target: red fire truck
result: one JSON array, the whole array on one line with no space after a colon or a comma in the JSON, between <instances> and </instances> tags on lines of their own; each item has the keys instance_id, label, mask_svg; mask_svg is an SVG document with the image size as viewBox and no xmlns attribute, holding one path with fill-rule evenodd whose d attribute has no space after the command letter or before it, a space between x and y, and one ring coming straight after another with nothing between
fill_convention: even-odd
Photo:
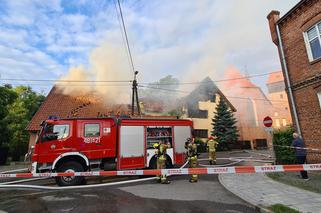
<instances>
[{"instance_id":1,"label":"red fire truck","mask_svg":"<svg viewBox=\"0 0 321 213\"><path fill-rule=\"evenodd\" d=\"M111 118L75 119L51 119L43 122L34 147L31 158L32 162L30 170L34 173L51 171L60 172L74 172L104 170L116 170L146 168L156 168L156 161L155 150L152 146L157 142L162 141L172 147L167 150L167 160L166 164L167 168L184 163L184 145L187 138L192 137L192 121L180 119L159 119ZM75 185L80 184L84 181L84 177L57 177L56 181L58 185Z\"/></svg>"}]
</instances>

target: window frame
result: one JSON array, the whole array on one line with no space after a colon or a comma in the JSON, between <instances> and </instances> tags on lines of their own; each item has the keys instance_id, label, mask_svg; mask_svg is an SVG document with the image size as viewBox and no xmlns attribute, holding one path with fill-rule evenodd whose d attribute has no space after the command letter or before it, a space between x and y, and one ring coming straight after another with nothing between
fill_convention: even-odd
<instances>
[{"instance_id":1,"label":"window frame","mask_svg":"<svg viewBox=\"0 0 321 213\"><path fill-rule=\"evenodd\" d=\"M320 110L321 108L321 92L317 92L317 97L319 102Z\"/></svg>"},{"instance_id":2,"label":"window frame","mask_svg":"<svg viewBox=\"0 0 321 213\"><path fill-rule=\"evenodd\" d=\"M57 140L62 140L66 139L70 137L70 124L54 124L53 129L54 131L55 126L68 126L68 133L66 137L60 138L57 136Z\"/></svg>"},{"instance_id":3,"label":"window frame","mask_svg":"<svg viewBox=\"0 0 321 213\"><path fill-rule=\"evenodd\" d=\"M303 35L307 51L309 62L313 62L317 60L320 60L321 58L321 56L317 58L314 59L313 56L311 47L309 38L308 37L308 31L309 31L314 28L316 28L317 32L317 37L319 41L320 46L321 48L321 33L319 28L318 25L321 24L321 20L319 21L315 24L309 28L304 32L303 31ZM312 38L311 42L313 40Z\"/></svg>"},{"instance_id":4,"label":"window frame","mask_svg":"<svg viewBox=\"0 0 321 213\"><path fill-rule=\"evenodd\" d=\"M209 134L207 133L209 133L208 129L193 129L193 134L195 138L208 138Z\"/></svg>"},{"instance_id":5,"label":"window frame","mask_svg":"<svg viewBox=\"0 0 321 213\"><path fill-rule=\"evenodd\" d=\"M99 123L84 123L83 136L83 137L88 138L97 137L101 137L101 124ZM98 125L99 129L99 135L97 136L87 136L86 133L86 125Z\"/></svg>"}]
</instances>

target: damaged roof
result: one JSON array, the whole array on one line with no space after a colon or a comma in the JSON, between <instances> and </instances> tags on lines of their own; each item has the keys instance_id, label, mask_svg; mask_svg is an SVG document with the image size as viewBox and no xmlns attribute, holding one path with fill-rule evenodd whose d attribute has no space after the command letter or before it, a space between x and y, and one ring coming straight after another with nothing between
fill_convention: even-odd
<instances>
[{"instance_id":1,"label":"damaged roof","mask_svg":"<svg viewBox=\"0 0 321 213\"><path fill-rule=\"evenodd\" d=\"M193 105L197 105L199 101L205 101L212 100L212 99L215 94L219 94L225 101L228 105L232 111L236 112L236 109L212 80L210 77L206 77L205 79L201 81L200 85L193 90L189 95L184 98L186 103L187 102Z\"/></svg>"},{"instance_id":2,"label":"damaged roof","mask_svg":"<svg viewBox=\"0 0 321 213\"><path fill-rule=\"evenodd\" d=\"M31 131L38 131L40 128L40 123L47 118L52 115L56 116L60 118L93 118L97 117L118 116L126 116L130 115L130 105L108 105L108 103L105 103L103 97L97 94L93 93L84 95L80 95L74 96L63 94L60 89L56 86L54 86L49 93L45 100L31 120L27 126L26 130Z\"/></svg>"}]
</instances>

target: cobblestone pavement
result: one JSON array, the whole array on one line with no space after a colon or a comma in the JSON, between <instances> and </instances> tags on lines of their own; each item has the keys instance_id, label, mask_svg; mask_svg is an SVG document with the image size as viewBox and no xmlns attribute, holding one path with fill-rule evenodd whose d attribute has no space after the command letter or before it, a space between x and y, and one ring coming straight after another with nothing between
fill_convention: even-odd
<instances>
[{"instance_id":1,"label":"cobblestone pavement","mask_svg":"<svg viewBox=\"0 0 321 213\"><path fill-rule=\"evenodd\" d=\"M256 206L261 206L266 207L278 203L285 205L298 210L301 212L310 212L321 213L321 194L315 193L290 186L277 182L271 179L263 174L220 174L219 177L220 183L228 190L234 194L240 197L244 200Z\"/></svg>"}]
</instances>

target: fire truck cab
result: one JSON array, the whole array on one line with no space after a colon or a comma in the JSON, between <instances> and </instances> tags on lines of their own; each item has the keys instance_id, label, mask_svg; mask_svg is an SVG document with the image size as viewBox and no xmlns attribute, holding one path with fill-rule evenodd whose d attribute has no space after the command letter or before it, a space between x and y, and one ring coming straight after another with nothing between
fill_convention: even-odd
<instances>
[{"instance_id":1,"label":"fire truck cab","mask_svg":"<svg viewBox=\"0 0 321 213\"><path fill-rule=\"evenodd\" d=\"M156 168L156 151L153 147L154 143L162 142L168 144L166 165L168 168L184 163L184 158L185 150L184 146L186 139L192 137L192 121L180 119L150 119L116 118L111 117L107 118L78 119L51 119L43 122L32 153L31 173L52 171L57 172L76 172L102 170L116 170L147 168ZM83 183L84 177L56 177L56 181L58 185L75 185Z\"/></svg>"}]
</instances>

